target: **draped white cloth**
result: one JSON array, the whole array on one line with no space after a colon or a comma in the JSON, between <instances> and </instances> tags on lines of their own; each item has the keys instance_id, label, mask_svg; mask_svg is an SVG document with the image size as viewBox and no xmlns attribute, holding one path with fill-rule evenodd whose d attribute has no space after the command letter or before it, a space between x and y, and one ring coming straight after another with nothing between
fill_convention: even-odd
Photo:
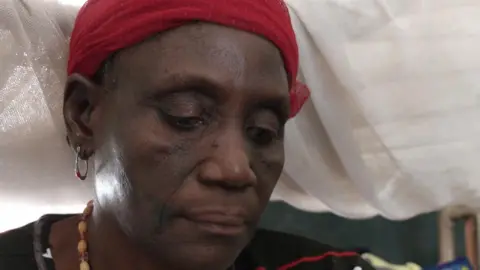
<instances>
[{"instance_id":1,"label":"draped white cloth","mask_svg":"<svg viewBox=\"0 0 480 270\"><path fill-rule=\"evenodd\" d=\"M312 92L312 100L299 116L288 126L286 175L300 192L292 191L294 185L279 185L275 196L301 208L316 211L328 210L352 218L360 218L378 214L394 219L402 219L450 205L464 204L477 208L480 204L480 167L477 163L480 157L480 75L480 1L472 0L290 0L289 4L299 44L301 57L301 71Z\"/></svg>"},{"instance_id":2,"label":"draped white cloth","mask_svg":"<svg viewBox=\"0 0 480 270\"><path fill-rule=\"evenodd\" d=\"M285 201L298 208L315 212L331 211L349 218L364 218L379 214L392 219L403 219L450 205L480 206L480 125L480 55L480 1L471 0L288 0L300 49L301 65L301 79L311 87L312 98L297 118L288 123L286 145L287 159L285 171L271 199ZM83 183L73 178L73 155L66 145L61 108L68 38L77 8L45 0L0 0L0 218L0 231L26 223L47 212L78 212L91 196L91 180Z\"/></svg>"}]
</instances>

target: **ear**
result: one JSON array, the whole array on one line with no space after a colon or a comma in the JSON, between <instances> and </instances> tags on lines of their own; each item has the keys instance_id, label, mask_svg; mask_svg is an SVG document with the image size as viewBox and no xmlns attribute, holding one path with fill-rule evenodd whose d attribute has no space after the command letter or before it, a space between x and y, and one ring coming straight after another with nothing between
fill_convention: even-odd
<instances>
[{"instance_id":1,"label":"ear","mask_svg":"<svg viewBox=\"0 0 480 270\"><path fill-rule=\"evenodd\" d=\"M67 133L67 139L72 148L80 146L81 150L80 154L82 159L88 159L95 151L95 130L99 130L96 127L100 121L99 109L101 99L104 94L100 87L88 79L78 74L74 74L68 77L65 89L63 112Z\"/></svg>"}]
</instances>

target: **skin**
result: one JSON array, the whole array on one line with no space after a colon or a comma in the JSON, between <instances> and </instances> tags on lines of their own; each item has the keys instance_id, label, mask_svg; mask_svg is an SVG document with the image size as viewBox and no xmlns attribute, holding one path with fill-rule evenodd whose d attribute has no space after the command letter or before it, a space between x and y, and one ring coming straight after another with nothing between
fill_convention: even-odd
<instances>
[{"instance_id":1,"label":"skin","mask_svg":"<svg viewBox=\"0 0 480 270\"><path fill-rule=\"evenodd\" d=\"M95 210L88 223L88 240L91 267L96 270L119 269L228 269L253 236L256 226L282 171L284 160L283 133L288 114L288 81L280 52L272 43L257 35L213 24L197 23L165 32L138 45L121 51L115 57L101 86L76 74L70 77L66 89L64 112L70 145L81 146L82 159L93 158L95 163ZM54 259L58 269L78 269L76 217L54 224L50 239ZM226 233L219 229L234 229L235 233ZM236 223L233 227L225 226L225 221ZM220 223L209 222L218 219Z\"/></svg>"}]
</instances>

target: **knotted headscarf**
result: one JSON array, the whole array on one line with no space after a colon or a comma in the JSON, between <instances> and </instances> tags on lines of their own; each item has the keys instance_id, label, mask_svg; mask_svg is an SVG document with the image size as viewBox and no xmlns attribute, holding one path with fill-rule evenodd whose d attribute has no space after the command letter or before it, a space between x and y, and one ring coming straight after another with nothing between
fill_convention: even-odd
<instances>
[{"instance_id":1,"label":"knotted headscarf","mask_svg":"<svg viewBox=\"0 0 480 270\"><path fill-rule=\"evenodd\" d=\"M278 47L283 57L285 68L289 77L290 91L291 116L295 116L309 96L309 91L305 86L297 81L297 75L299 63L298 48L286 5L282 0L89 0L79 11L71 37L68 67L68 74L78 73L87 77L93 76L105 60L118 50L132 46L158 33L195 21L202 21L215 23L260 35L269 40Z\"/></svg>"}]
</instances>

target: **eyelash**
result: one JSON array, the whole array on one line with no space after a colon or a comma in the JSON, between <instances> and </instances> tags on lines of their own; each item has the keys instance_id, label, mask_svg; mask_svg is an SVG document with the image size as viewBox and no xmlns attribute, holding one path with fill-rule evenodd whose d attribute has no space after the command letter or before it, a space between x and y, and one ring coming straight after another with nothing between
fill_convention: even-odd
<instances>
[{"instance_id":1,"label":"eyelash","mask_svg":"<svg viewBox=\"0 0 480 270\"><path fill-rule=\"evenodd\" d=\"M160 110L160 113L167 123L175 129L181 132L193 132L198 128L202 126L208 125L208 122L211 118L211 116L205 112L200 116L186 117L176 116L172 115ZM277 140L281 139L283 133L282 127L277 130L272 130L267 128L256 126L251 125L246 127L245 134L250 141L261 147L267 146Z\"/></svg>"},{"instance_id":2,"label":"eyelash","mask_svg":"<svg viewBox=\"0 0 480 270\"><path fill-rule=\"evenodd\" d=\"M246 130L246 134L249 139L250 140L257 145L261 147L267 146L271 144L275 141L281 138L281 132L280 130L274 131L270 129L266 128L258 127L247 127ZM266 138L265 136L270 136ZM251 133L253 132L254 134Z\"/></svg>"},{"instance_id":3,"label":"eyelash","mask_svg":"<svg viewBox=\"0 0 480 270\"><path fill-rule=\"evenodd\" d=\"M170 126L171 126L179 131L186 132L191 132L198 128L199 127L208 124L207 121L208 121L207 117L203 116L184 117L176 116L168 114L164 112L162 112L162 114L164 118Z\"/></svg>"}]
</instances>

